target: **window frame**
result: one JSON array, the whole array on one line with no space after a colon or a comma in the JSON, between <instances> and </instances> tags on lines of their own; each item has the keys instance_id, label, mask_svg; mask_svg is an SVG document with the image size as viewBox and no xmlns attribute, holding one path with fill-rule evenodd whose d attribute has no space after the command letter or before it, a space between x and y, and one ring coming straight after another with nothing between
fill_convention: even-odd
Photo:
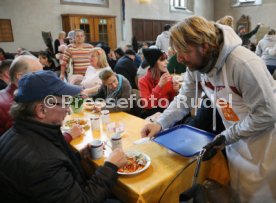
<instances>
[{"instance_id":1,"label":"window frame","mask_svg":"<svg viewBox=\"0 0 276 203\"><path fill-rule=\"evenodd\" d=\"M231 1L232 7L240 7L255 6L262 5L263 3L263 1L261 0L233 0Z\"/></svg>"},{"instance_id":2,"label":"window frame","mask_svg":"<svg viewBox=\"0 0 276 203\"><path fill-rule=\"evenodd\" d=\"M170 0L169 5L170 8L170 12L175 12L188 13L189 13L189 14L194 12L192 10L194 9L189 8L189 1L193 1L192 0ZM179 4L176 7L175 2L178 1ZM180 5L183 4L183 6Z\"/></svg>"}]
</instances>

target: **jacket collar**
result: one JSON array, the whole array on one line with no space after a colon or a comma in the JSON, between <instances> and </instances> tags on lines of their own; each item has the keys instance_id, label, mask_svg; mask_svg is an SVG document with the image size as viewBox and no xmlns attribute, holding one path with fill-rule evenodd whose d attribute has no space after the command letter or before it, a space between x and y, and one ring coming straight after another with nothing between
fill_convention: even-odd
<instances>
[{"instance_id":1,"label":"jacket collar","mask_svg":"<svg viewBox=\"0 0 276 203\"><path fill-rule=\"evenodd\" d=\"M60 142L61 141L57 141L61 138L63 139L63 136L60 130L61 125L52 125L39 122L32 119L16 119L14 126L17 132L23 132L24 134L27 133L40 135L42 137L56 144Z\"/></svg>"}]
</instances>

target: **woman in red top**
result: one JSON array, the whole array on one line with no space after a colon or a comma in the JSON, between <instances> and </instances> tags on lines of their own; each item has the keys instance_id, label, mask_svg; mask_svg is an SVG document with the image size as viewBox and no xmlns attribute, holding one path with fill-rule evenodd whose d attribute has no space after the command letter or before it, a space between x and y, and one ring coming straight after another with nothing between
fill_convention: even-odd
<instances>
[{"instance_id":1,"label":"woman in red top","mask_svg":"<svg viewBox=\"0 0 276 203\"><path fill-rule=\"evenodd\" d=\"M156 48L146 48L148 49L143 49L143 53L146 60L150 66L145 76L139 79L138 85L140 92L140 96L142 100L140 103L143 109L141 115L142 118L145 118L157 112L163 112L163 110L167 108L169 104L174 98L178 92L179 88L180 88L178 83L172 81L172 77L169 73L167 69L167 63L168 65L167 57L164 51L160 49Z\"/></svg>"}]
</instances>

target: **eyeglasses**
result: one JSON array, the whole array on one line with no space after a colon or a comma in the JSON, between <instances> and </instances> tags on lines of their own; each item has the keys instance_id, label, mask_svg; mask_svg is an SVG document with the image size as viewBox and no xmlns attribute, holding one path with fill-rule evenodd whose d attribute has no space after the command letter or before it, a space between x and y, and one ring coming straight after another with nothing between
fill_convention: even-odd
<instances>
[{"instance_id":1,"label":"eyeglasses","mask_svg":"<svg viewBox=\"0 0 276 203\"><path fill-rule=\"evenodd\" d=\"M61 106L63 108L69 108L70 106L71 105L67 103L63 103L55 102L56 103L52 103L48 104L48 107L52 107L52 108L56 106Z\"/></svg>"}]
</instances>

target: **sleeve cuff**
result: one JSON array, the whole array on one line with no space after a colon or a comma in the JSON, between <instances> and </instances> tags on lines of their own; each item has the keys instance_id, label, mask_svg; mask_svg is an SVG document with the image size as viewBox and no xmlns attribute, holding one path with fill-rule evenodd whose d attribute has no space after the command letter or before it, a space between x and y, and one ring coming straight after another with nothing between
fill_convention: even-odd
<instances>
[{"instance_id":1,"label":"sleeve cuff","mask_svg":"<svg viewBox=\"0 0 276 203\"><path fill-rule=\"evenodd\" d=\"M67 143L70 143L72 141L72 137L69 133L65 132L66 133L63 133L64 138Z\"/></svg>"},{"instance_id":2,"label":"sleeve cuff","mask_svg":"<svg viewBox=\"0 0 276 203\"><path fill-rule=\"evenodd\" d=\"M118 168L118 167L110 162L106 161L104 164L104 166L111 168L113 171L117 172Z\"/></svg>"}]
</instances>

